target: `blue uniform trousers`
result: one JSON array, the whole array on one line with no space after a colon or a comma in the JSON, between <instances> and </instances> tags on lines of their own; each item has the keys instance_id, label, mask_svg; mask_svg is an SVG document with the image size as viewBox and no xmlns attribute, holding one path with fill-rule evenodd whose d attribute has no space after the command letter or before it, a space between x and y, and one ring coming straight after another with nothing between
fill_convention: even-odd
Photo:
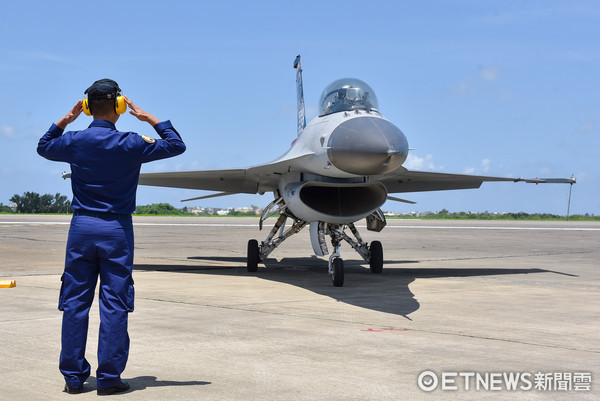
<instances>
[{"instance_id":1,"label":"blue uniform trousers","mask_svg":"<svg viewBox=\"0 0 600 401\"><path fill-rule=\"evenodd\" d=\"M99 305L101 322L99 331L98 350L97 386L100 390L113 386L121 380L120 376L125 368L129 352L128 313L133 311L134 293L132 274L134 243L132 222L130 216L109 216L103 213L97 216L73 215L68 237L65 265L59 300L59 309L63 311L62 334L62 345L59 368L69 387L81 387L90 374L90 365L85 357L89 312L93 299L98 276L100 276Z\"/></svg>"}]
</instances>

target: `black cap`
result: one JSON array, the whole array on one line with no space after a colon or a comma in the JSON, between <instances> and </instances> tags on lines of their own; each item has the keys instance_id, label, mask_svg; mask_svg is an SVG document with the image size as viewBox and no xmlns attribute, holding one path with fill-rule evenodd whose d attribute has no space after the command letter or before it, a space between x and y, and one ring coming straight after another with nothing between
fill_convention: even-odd
<instances>
[{"instance_id":1,"label":"black cap","mask_svg":"<svg viewBox=\"0 0 600 401\"><path fill-rule=\"evenodd\" d=\"M118 85L114 80L108 79L101 79L94 82L83 94L87 94L89 99L110 99L114 98L116 94L120 94L121 90Z\"/></svg>"}]
</instances>

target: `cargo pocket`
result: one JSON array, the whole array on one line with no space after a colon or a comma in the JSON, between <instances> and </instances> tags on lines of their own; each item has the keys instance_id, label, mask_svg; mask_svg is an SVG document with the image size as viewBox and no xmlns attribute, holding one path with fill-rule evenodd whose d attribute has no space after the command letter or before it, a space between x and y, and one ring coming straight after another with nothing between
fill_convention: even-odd
<instances>
[{"instance_id":1,"label":"cargo pocket","mask_svg":"<svg viewBox=\"0 0 600 401\"><path fill-rule=\"evenodd\" d=\"M59 309L57 310L64 311L64 272L62 276L61 274L61 285L59 295L58 308Z\"/></svg>"},{"instance_id":2,"label":"cargo pocket","mask_svg":"<svg viewBox=\"0 0 600 401\"><path fill-rule=\"evenodd\" d=\"M134 299L135 297L134 282L133 278L131 278L131 282L128 287L127 292L126 302L127 312L133 312L134 310Z\"/></svg>"}]
</instances>

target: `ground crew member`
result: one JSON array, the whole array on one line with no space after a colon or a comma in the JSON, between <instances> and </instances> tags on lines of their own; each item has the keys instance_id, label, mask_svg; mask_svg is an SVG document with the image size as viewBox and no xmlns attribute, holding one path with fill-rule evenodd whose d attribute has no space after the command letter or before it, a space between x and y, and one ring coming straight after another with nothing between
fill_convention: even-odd
<instances>
[{"instance_id":1,"label":"ground crew member","mask_svg":"<svg viewBox=\"0 0 600 401\"><path fill-rule=\"evenodd\" d=\"M99 300L101 321L99 330L97 380L97 394L105 395L128 390L130 385L120 378L128 360L129 338L127 330L128 314L134 307L134 292L132 274L134 244L131 214L136 208L136 192L141 164L178 155L187 149L180 136L169 121L160 122L157 118L141 109L123 95L116 81L103 79L95 82L85 92L88 98L78 102L68 114L51 127L39 141L37 150L40 155L50 160L70 163L73 195L72 206L74 211L68 236L64 271L59 299L59 309L63 311L62 344L59 367L66 380L65 391L69 393L81 393L92 368L85 357L88 324L88 315L93 299L98 275L100 279ZM128 105L130 114L154 127L161 139L116 130L115 124ZM82 111L93 116L94 120L86 130L64 132L67 125L76 120Z\"/></svg>"}]
</instances>

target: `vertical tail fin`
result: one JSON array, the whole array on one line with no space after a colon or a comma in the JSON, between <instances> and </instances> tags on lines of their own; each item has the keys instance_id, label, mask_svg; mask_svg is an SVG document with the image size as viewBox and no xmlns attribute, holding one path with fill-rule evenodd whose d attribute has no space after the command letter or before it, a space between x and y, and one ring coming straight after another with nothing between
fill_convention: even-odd
<instances>
[{"instance_id":1,"label":"vertical tail fin","mask_svg":"<svg viewBox=\"0 0 600 401\"><path fill-rule=\"evenodd\" d=\"M296 69L296 78L297 100L297 128L298 136L300 136L302 132L306 125L304 100L302 78L302 72L300 58L300 54L295 59L293 68Z\"/></svg>"}]
</instances>

